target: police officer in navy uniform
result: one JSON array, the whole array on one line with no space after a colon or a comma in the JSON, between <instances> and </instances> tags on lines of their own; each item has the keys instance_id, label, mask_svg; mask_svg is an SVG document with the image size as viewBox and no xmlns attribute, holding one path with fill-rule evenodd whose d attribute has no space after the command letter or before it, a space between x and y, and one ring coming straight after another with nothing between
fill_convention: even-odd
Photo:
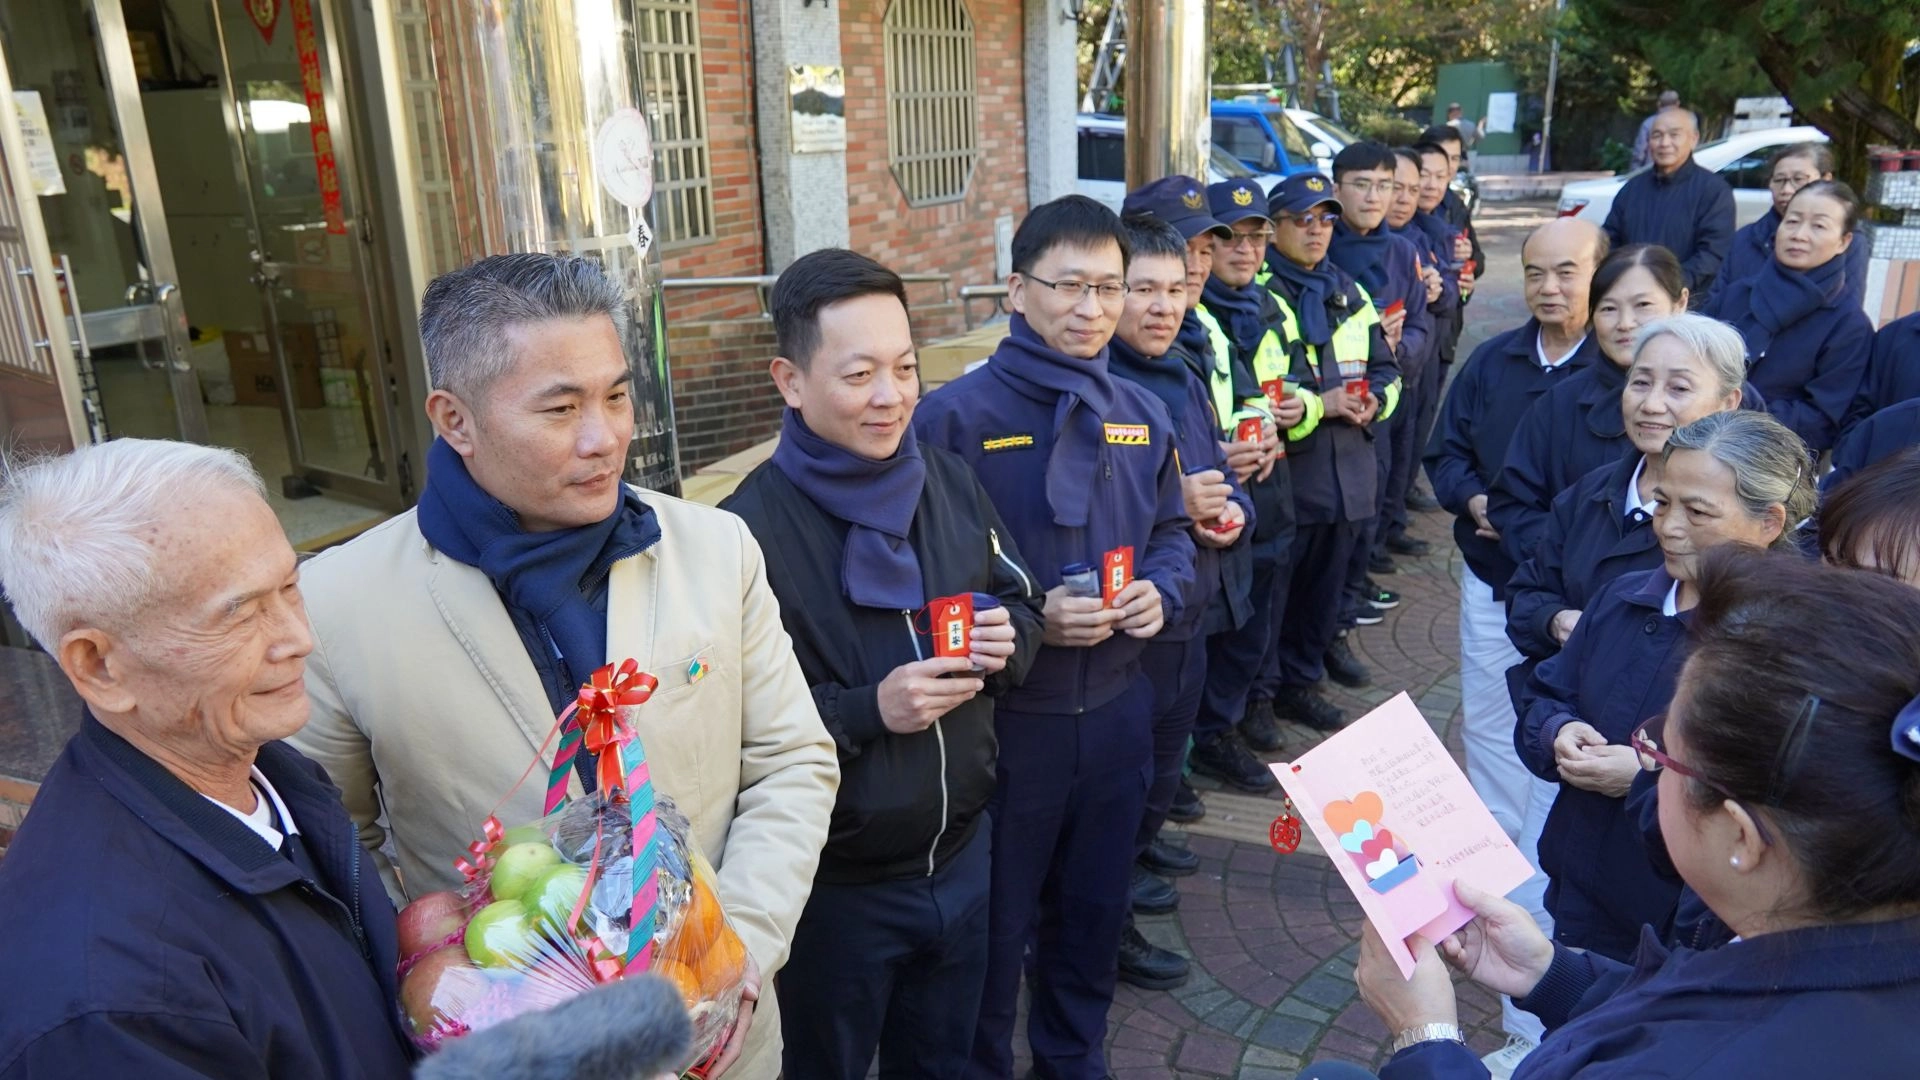
<instances>
[{"instance_id":1,"label":"police officer in navy uniform","mask_svg":"<svg viewBox=\"0 0 1920 1080\"><path fill-rule=\"evenodd\" d=\"M1345 714L1315 690L1325 673L1325 658L1338 632L1348 567L1377 509L1382 479L1369 428L1390 418L1398 405L1400 374L1371 295L1326 255L1343 208L1326 178L1312 173L1290 177L1274 189L1267 204L1275 233L1264 284L1281 306L1291 392L1306 404L1305 416L1286 431L1297 528L1291 552L1291 580L1276 642L1274 713L1324 731L1344 724Z\"/></svg>"},{"instance_id":2,"label":"police officer in navy uniform","mask_svg":"<svg viewBox=\"0 0 1920 1080\"><path fill-rule=\"evenodd\" d=\"M1296 397L1270 398L1260 386L1261 380L1277 382L1288 373L1279 303L1256 281L1272 231L1259 185L1249 179L1216 182L1206 190L1209 213L1229 228L1231 237L1219 243L1196 317L1209 325L1216 359L1224 352L1230 359L1230 383L1215 382L1216 409L1228 407L1222 399L1230 394L1236 407L1227 425L1236 428L1245 421L1259 421L1263 445L1231 444L1239 474L1251 490L1255 508L1250 616L1238 630L1214 634L1208 644L1208 677L1190 756L1194 770L1248 792L1261 793L1277 786L1270 772L1251 751L1278 751L1282 740L1271 709L1272 651L1278 613L1284 607L1294 523L1291 477L1281 457L1281 432L1306 416L1306 404Z\"/></svg>"},{"instance_id":3,"label":"police officer in navy uniform","mask_svg":"<svg viewBox=\"0 0 1920 1080\"><path fill-rule=\"evenodd\" d=\"M1244 622L1247 597L1229 598L1228 587L1246 588L1249 575L1225 566L1225 555L1249 549L1253 503L1235 480L1222 443L1208 383L1184 355L1171 349L1205 277L1195 282L1196 296L1189 298L1189 237L1163 219L1137 211L1124 217L1131 249L1128 271L1129 295L1109 352L1113 374L1147 388L1168 407L1196 553L1196 591L1180 621L1168 624L1143 652L1143 664L1154 687L1155 773L1136 844L1139 854L1133 877L1132 904L1135 913L1166 913L1176 908L1180 894L1160 875L1183 876L1198 871L1198 857L1184 847L1161 841L1157 835L1179 784L1206 676L1206 629L1210 623L1231 624L1236 606ZM1120 978L1144 989L1170 989L1185 981L1189 965L1181 955L1149 943L1130 922L1120 948ZM1203 213L1182 220L1206 242L1211 219ZM1186 190L1201 191L1188 177L1169 177Z\"/></svg>"},{"instance_id":4,"label":"police officer in navy uniform","mask_svg":"<svg viewBox=\"0 0 1920 1080\"><path fill-rule=\"evenodd\" d=\"M1109 372L1108 344L1125 304L1128 245L1118 216L1091 199L1074 194L1034 208L1015 232L1009 281L1010 331L988 363L926 396L915 413L918 440L953 451L972 465L1045 595L1043 645L1022 686L1002 699L994 717L999 746L997 789L990 805L993 844L987 979L974 1040L972 1076L1012 1076L1012 1036L1026 952L1033 945L1028 1037L1037 1076L1067 1080L1101 1080L1107 1073L1103 1049L1139 829L1152 770L1152 689L1140 665L1143 646L1167 624L1181 621L1194 582L1194 554L1167 409L1151 392ZM1081 564L1089 564L1095 590L1107 585L1111 598L1081 596ZM1132 580L1112 590L1124 577L1130 547ZM1111 558L1117 580L1104 577Z\"/></svg>"}]
</instances>

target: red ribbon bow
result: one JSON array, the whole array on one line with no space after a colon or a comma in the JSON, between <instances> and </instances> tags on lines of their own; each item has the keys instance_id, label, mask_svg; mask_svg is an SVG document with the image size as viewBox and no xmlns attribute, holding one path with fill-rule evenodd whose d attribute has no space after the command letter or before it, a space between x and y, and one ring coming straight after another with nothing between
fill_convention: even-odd
<instances>
[{"instance_id":1,"label":"red ribbon bow","mask_svg":"<svg viewBox=\"0 0 1920 1080\"><path fill-rule=\"evenodd\" d=\"M467 882L471 883L489 872L497 860L497 848L504 838L504 828L497 816L489 815L483 824L483 837L469 844L467 849L472 859L463 857L456 860L455 866Z\"/></svg>"},{"instance_id":2,"label":"red ribbon bow","mask_svg":"<svg viewBox=\"0 0 1920 1080\"><path fill-rule=\"evenodd\" d=\"M584 749L596 756L596 790L609 793L625 790L625 770L619 750L633 739L634 734L622 720L621 709L646 703L659 683L653 675L639 671L638 662L630 658L617 665L609 664L597 670L577 694L577 720L581 728Z\"/></svg>"}]
</instances>

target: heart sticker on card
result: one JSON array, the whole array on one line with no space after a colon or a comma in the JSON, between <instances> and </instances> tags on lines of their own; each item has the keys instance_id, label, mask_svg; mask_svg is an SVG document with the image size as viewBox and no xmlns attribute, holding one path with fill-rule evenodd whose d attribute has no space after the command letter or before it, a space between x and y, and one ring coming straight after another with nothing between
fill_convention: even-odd
<instances>
[{"instance_id":1,"label":"heart sticker on card","mask_svg":"<svg viewBox=\"0 0 1920 1080\"><path fill-rule=\"evenodd\" d=\"M1323 818L1336 834L1344 835L1352 831L1356 822L1364 821L1370 825L1379 821L1384 809L1380 796L1372 791L1365 791L1358 794L1352 801L1338 800L1328 803L1323 810Z\"/></svg>"},{"instance_id":2,"label":"heart sticker on card","mask_svg":"<svg viewBox=\"0 0 1920 1080\"><path fill-rule=\"evenodd\" d=\"M1368 860L1374 859L1384 850L1391 850L1394 846L1394 838L1390 831L1382 829L1375 833L1374 837L1361 845L1360 854Z\"/></svg>"},{"instance_id":3,"label":"heart sticker on card","mask_svg":"<svg viewBox=\"0 0 1920 1080\"><path fill-rule=\"evenodd\" d=\"M1400 864L1399 858L1393 851L1389 850L1381 853L1380 857L1366 864L1365 871L1369 879L1378 880L1398 868Z\"/></svg>"},{"instance_id":4,"label":"heart sticker on card","mask_svg":"<svg viewBox=\"0 0 1920 1080\"><path fill-rule=\"evenodd\" d=\"M1352 829L1340 835L1340 842L1343 848L1353 853L1362 853L1366 843L1374 839L1374 829L1370 822L1362 820L1354 823Z\"/></svg>"}]
</instances>

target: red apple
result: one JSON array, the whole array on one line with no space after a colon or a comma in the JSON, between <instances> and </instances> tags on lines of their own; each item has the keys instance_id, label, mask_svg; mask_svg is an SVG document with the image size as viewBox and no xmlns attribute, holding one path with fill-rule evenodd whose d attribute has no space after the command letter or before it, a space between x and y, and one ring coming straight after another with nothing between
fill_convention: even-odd
<instances>
[{"instance_id":1,"label":"red apple","mask_svg":"<svg viewBox=\"0 0 1920 1080\"><path fill-rule=\"evenodd\" d=\"M426 1035L443 1021L459 1019L470 1006L483 998L488 988L489 978L460 950L442 949L425 957L412 968L400 985L400 1001L417 1034Z\"/></svg>"},{"instance_id":2,"label":"red apple","mask_svg":"<svg viewBox=\"0 0 1920 1080\"><path fill-rule=\"evenodd\" d=\"M466 924L468 913L466 902L452 891L440 891L423 895L407 905L399 914L397 921L399 954L402 960L451 944L450 939Z\"/></svg>"}]
</instances>

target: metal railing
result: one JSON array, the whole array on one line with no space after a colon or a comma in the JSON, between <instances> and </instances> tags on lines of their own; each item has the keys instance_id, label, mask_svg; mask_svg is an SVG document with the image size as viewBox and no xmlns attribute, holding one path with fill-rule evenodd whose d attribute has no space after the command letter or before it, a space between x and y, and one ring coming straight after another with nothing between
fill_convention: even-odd
<instances>
[{"instance_id":1,"label":"metal railing","mask_svg":"<svg viewBox=\"0 0 1920 1080\"><path fill-rule=\"evenodd\" d=\"M998 284L964 286L960 290L966 327L970 330L975 327L973 302L980 300L989 300L994 303L996 313L1008 314L1003 302L1009 292L1007 286L1002 283Z\"/></svg>"}]
</instances>

